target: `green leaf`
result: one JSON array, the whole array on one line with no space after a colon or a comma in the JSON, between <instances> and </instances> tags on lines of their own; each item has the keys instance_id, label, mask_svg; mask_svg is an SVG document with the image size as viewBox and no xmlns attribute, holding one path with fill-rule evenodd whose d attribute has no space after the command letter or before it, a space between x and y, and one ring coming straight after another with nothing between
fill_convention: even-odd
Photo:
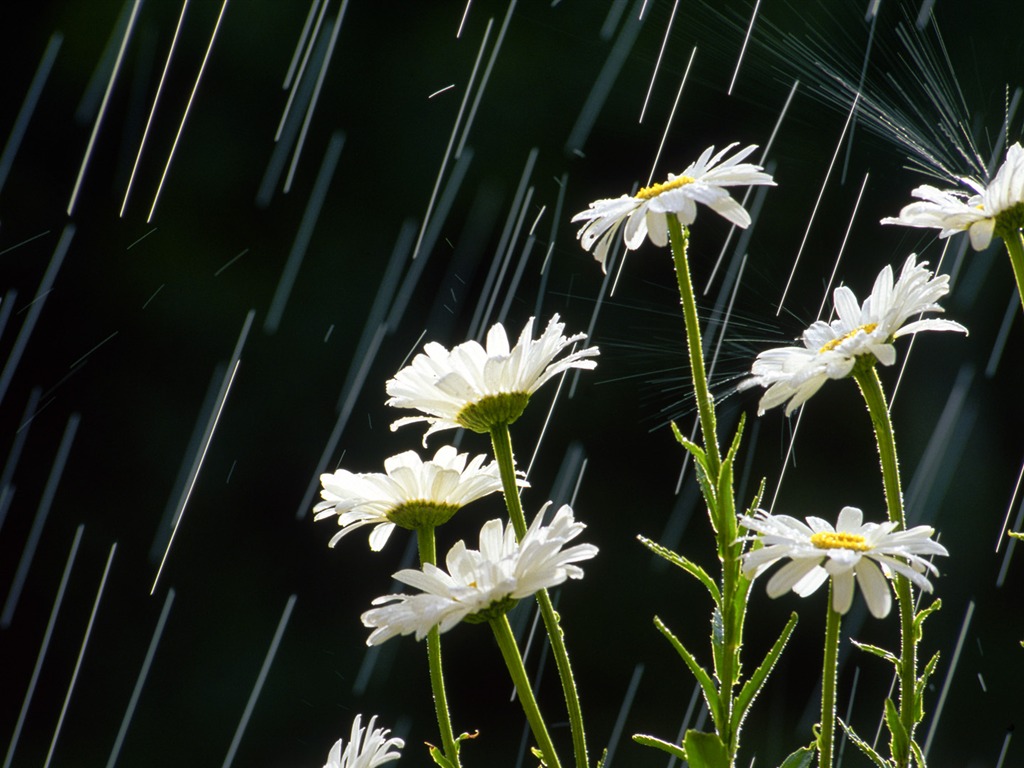
<instances>
[{"instance_id":1,"label":"green leaf","mask_svg":"<svg viewBox=\"0 0 1024 768\"><path fill-rule=\"evenodd\" d=\"M888 764L869 744L856 734L856 732L840 718L837 719L844 731L850 739L861 751L867 757L879 768L889 768Z\"/></svg>"},{"instance_id":2,"label":"green leaf","mask_svg":"<svg viewBox=\"0 0 1024 768\"><path fill-rule=\"evenodd\" d=\"M913 625L914 631L914 635L917 641L921 641L923 634L923 621L933 613L939 610L942 606L941 599L936 599L926 608L917 613L914 619Z\"/></svg>"},{"instance_id":3,"label":"green leaf","mask_svg":"<svg viewBox=\"0 0 1024 768\"><path fill-rule=\"evenodd\" d=\"M877 646L850 639L851 641L858 649L865 651L893 664L894 666L898 666L899 660L894 654L889 651Z\"/></svg>"},{"instance_id":4,"label":"green leaf","mask_svg":"<svg viewBox=\"0 0 1024 768\"><path fill-rule=\"evenodd\" d=\"M690 669L702 689L716 728L721 728L723 724L720 721L722 715L720 698L714 682L708 673L657 616L654 619L655 626L670 642Z\"/></svg>"},{"instance_id":5,"label":"green leaf","mask_svg":"<svg viewBox=\"0 0 1024 768\"><path fill-rule=\"evenodd\" d=\"M429 749L429 753L435 764L444 768L454 768L454 765L444 757L442 750L435 746L428 744Z\"/></svg>"},{"instance_id":6,"label":"green leaf","mask_svg":"<svg viewBox=\"0 0 1024 768\"><path fill-rule=\"evenodd\" d=\"M922 750L915 740L911 740L911 749L916 765L920 768L926 768L926 761Z\"/></svg>"},{"instance_id":7,"label":"green leaf","mask_svg":"<svg viewBox=\"0 0 1024 768\"><path fill-rule=\"evenodd\" d=\"M736 700L734 720L737 730L741 726L749 707L760 691L785 647L798 621L798 615L793 612L779 637L775 642L762 662L743 686Z\"/></svg>"},{"instance_id":8,"label":"green leaf","mask_svg":"<svg viewBox=\"0 0 1024 768\"><path fill-rule=\"evenodd\" d=\"M670 425L676 439L694 458L696 462L706 470L707 468L707 460L705 451L699 446L691 441L682 434L678 428L675 422L671 422Z\"/></svg>"},{"instance_id":9,"label":"green leaf","mask_svg":"<svg viewBox=\"0 0 1024 768\"><path fill-rule=\"evenodd\" d=\"M682 760L686 760L686 754L681 746L670 743L649 735L639 734L635 734L632 739L639 744L659 749L673 756Z\"/></svg>"},{"instance_id":10,"label":"green leaf","mask_svg":"<svg viewBox=\"0 0 1024 768\"><path fill-rule=\"evenodd\" d=\"M915 722L920 723L924 717L924 694L929 679L934 672L940 657L940 653L936 652L925 666L925 667L915 686Z\"/></svg>"},{"instance_id":11,"label":"green leaf","mask_svg":"<svg viewBox=\"0 0 1024 768\"><path fill-rule=\"evenodd\" d=\"M728 751L719 736L714 733L706 733L691 729L687 731L684 740L686 758L691 768L731 768Z\"/></svg>"},{"instance_id":12,"label":"green leaf","mask_svg":"<svg viewBox=\"0 0 1024 768\"><path fill-rule=\"evenodd\" d=\"M1024 532L1007 531L1007 535L1015 539L1024 540Z\"/></svg>"},{"instance_id":13,"label":"green leaf","mask_svg":"<svg viewBox=\"0 0 1024 768\"><path fill-rule=\"evenodd\" d=\"M603 768L607 759L608 753L607 747L602 752L601 756L596 764L595 768Z\"/></svg>"},{"instance_id":14,"label":"green leaf","mask_svg":"<svg viewBox=\"0 0 1024 768\"><path fill-rule=\"evenodd\" d=\"M817 749L813 746L808 746L799 748L788 756L780 766L779 768L810 768L814 759Z\"/></svg>"},{"instance_id":15,"label":"green leaf","mask_svg":"<svg viewBox=\"0 0 1024 768\"><path fill-rule=\"evenodd\" d=\"M899 713L891 698L887 698L885 702L885 721L891 737L891 754L898 764L905 764L904 757L909 753L909 737L900 718Z\"/></svg>"},{"instance_id":16,"label":"green leaf","mask_svg":"<svg viewBox=\"0 0 1024 768\"><path fill-rule=\"evenodd\" d=\"M708 469L706 453L697 445L683 436L674 422L670 424L677 441L694 457L697 479L710 514L711 523L716 532L717 504L714 487L709 480L710 474Z\"/></svg>"},{"instance_id":17,"label":"green leaf","mask_svg":"<svg viewBox=\"0 0 1024 768\"><path fill-rule=\"evenodd\" d=\"M638 540L651 551L695 577L702 584L707 588L716 604L721 605L721 595L718 586L702 567L685 557L642 536L637 536Z\"/></svg>"}]
</instances>

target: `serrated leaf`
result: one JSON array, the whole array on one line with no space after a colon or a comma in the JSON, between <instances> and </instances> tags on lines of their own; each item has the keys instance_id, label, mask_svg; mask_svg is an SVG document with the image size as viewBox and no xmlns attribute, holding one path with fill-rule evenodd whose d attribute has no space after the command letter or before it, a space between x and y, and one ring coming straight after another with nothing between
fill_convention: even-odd
<instances>
[{"instance_id":1,"label":"serrated leaf","mask_svg":"<svg viewBox=\"0 0 1024 768\"><path fill-rule=\"evenodd\" d=\"M861 751L866 756L879 768L890 768L887 762L869 744L856 734L852 727L846 724L841 718L836 718L846 734L850 739Z\"/></svg>"},{"instance_id":2,"label":"serrated leaf","mask_svg":"<svg viewBox=\"0 0 1024 768\"><path fill-rule=\"evenodd\" d=\"M851 642L858 648L891 663L895 666L898 666L899 660L892 652L874 645L857 641L851 639Z\"/></svg>"},{"instance_id":3,"label":"serrated leaf","mask_svg":"<svg viewBox=\"0 0 1024 768\"><path fill-rule=\"evenodd\" d=\"M442 751L437 747L429 744L429 753L434 763L442 768L454 768L453 764L445 758Z\"/></svg>"},{"instance_id":4,"label":"serrated leaf","mask_svg":"<svg viewBox=\"0 0 1024 768\"><path fill-rule=\"evenodd\" d=\"M642 745L659 749L681 760L686 760L686 754L684 750L681 746L659 739L653 736L642 734L636 734L632 737L635 742Z\"/></svg>"},{"instance_id":5,"label":"serrated leaf","mask_svg":"<svg viewBox=\"0 0 1024 768\"><path fill-rule=\"evenodd\" d=\"M657 616L654 619L655 626L669 641L694 675L702 689L716 728L720 728L722 715L720 698L714 682L708 673L695 658Z\"/></svg>"},{"instance_id":6,"label":"serrated leaf","mask_svg":"<svg viewBox=\"0 0 1024 768\"><path fill-rule=\"evenodd\" d=\"M706 453L702 448L684 436L678 428L675 422L671 422L670 425L675 438L693 457L698 464L706 469L707 465Z\"/></svg>"},{"instance_id":7,"label":"serrated leaf","mask_svg":"<svg viewBox=\"0 0 1024 768\"><path fill-rule=\"evenodd\" d=\"M909 738L900 718L899 712L891 698L887 698L885 702L885 721L891 737L891 753L897 764L905 764L905 757L909 751Z\"/></svg>"},{"instance_id":8,"label":"serrated leaf","mask_svg":"<svg viewBox=\"0 0 1024 768\"><path fill-rule=\"evenodd\" d=\"M794 611L778 638L754 673L743 686L736 700L734 720L738 730L741 725L751 704L761 690L774 666L784 649L798 621L798 616Z\"/></svg>"},{"instance_id":9,"label":"serrated leaf","mask_svg":"<svg viewBox=\"0 0 1024 768\"><path fill-rule=\"evenodd\" d=\"M936 652L925 666L915 686L915 723L920 723L924 717L924 694L929 679L934 672L940 657L940 653Z\"/></svg>"},{"instance_id":10,"label":"serrated leaf","mask_svg":"<svg viewBox=\"0 0 1024 768\"><path fill-rule=\"evenodd\" d=\"M687 731L684 740L685 753L690 768L731 768L728 751L718 734L702 732L691 729Z\"/></svg>"},{"instance_id":11,"label":"serrated leaf","mask_svg":"<svg viewBox=\"0 0 1024 768\"><path fill-rule=\"evenodd\" d=\"M941 599L935 599L929 606L916 614L913 623L914 635L917 641L921 641L923 634L923 630L922 626L925 619L933 613L941 609L942 604Z\"/></svg>"},{"instance_id":12,"label":"serrated leaf","mask_svg":"<svg viewBox=\"0 0 1024 768\"><path fill-rule=\"evenodd\" d=\"M802 747L790 754L778 768L810 768L814 759L817 749L813 746Z\"/></svg>"},{"instance_id":13,"label":"serrated leaf","mask_svg":"<svg viewBox=\"0 0 1024 768\"><path fill-rule=\"evenodd\" d=\"M694 577L708 589L716 605L721 605L721 595L717 585L702 567L685 557L642 536L637 536L638 540L654 553L685 571Z\"/></svg>"}]
</instances>

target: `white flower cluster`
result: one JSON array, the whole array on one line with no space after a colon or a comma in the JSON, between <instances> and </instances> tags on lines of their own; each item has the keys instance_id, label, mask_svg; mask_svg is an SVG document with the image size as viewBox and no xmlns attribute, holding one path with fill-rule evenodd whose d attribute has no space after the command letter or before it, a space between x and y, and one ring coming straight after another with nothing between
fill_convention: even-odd
<instances>
[{"instance_id":1,"label":"white flower cluster","mask_svg":"<svg viewBox=\"0 0 1024 768\"><path fill-rule=\"evenodd\" d=\"M605 268L610 246L619 227L625 222L623 233L625 246L631 250L638 249L647 236L656 246L663 247L668 243L667 216L674 215L684 227L692 224L696 217L698 203L708 206L738 227L745 228L751 224L750 216L740 203L733 199L724 187L758 185L776 186L774 180L758 165L743 162L758 146L750 145L724 160L725 155L738 144L731 143L715 155L713 146L705 150L698 159L677 175L670 173L667 181L640 189L636 194L598 200L591 203L588 209L574 216L572 222L585 221L577 236L585 250L589 251L596 244L593 257Z\"/></svg>"},{"instance_id":2,"label":"white flower cluster","mask_svg":"<svg viewBox=\"0 0 1024 768\"><path fill-rule=\"evenodd\" d=\"M1012 213L1024 204L1024 150L1018 141L1008 148L1005 160L987 186L975 178L965 177L959 180L972 191L942 190L930 185L921 185L910 193L921 201L904 206L898 217L883 218L881 224L894 224L922 228L940 229L939 238L946 238L960 231L967 231L973 248L977 251L984 250L990 243L1002 216ZM1022 212L1017 210L1017 221L1011 223L1012 229L1019 229Z\"/></svg>"},{"instance_id":3,"label":"white flower cluster","mask_svg":"<svg viewBox=\"0 0 1024 768\"><path fill-rule=\"evenodd\" d=\"M414 634L419 641L436 625L442 633L469 617L493 611L499 614L511 607L511 602L562 583L568 578L581 579L584 571L574 563L595 557L598 548L588 543L562 548L583 531L586 525L575 520L571 508L563 504L549 525L542 524L546 504L518 543L511 523L503 526L500 520L489 520L481 529L478 550L468 549L463 541L457 542L446 555L447 571L428 563L421 569L405 569L394 574L394 579L423 591L415 595L395 594L374 599L374 607L361 616L363 624L373 630L366 642L369 646L378 645L395 636Z\"/></svg>"},{"instance_id":4,"label":"white flower cluster","mask_svg":"<svg viewBox=\"0 0 1024 768\"><path fill-rule=\"evenodd\" d=\"M886 577L893 572L904 575L921 589L931 592L933 587L924 574L928 572L937 573L937 568L923 556L948 555L946 548L931 539L934 529L923 525L904 531L894 531L895 523L864 523L861 509L847 506L841 510L835 526L818 517L806 517L806 523L786 515L772 515L759 509L754 516L740 516L740 525L759 534L748 538L760 540L763 546L743 554L743 569L748 578L755 578L780 559L790 559L767 582L768 597L776 598L790 590L803 597L812 594L831 576L832 582L832 609L841 614L847 613L852 604L855 582L860 587L872 615L880 619L887 616L891 608L891 591Z\"/></svg>"},{"instance_id":5,"label":"white flower cluster","mask_svg":"<svg viewBox=\"0 0 1024 768\"><path fill-rule=\"evenodd\" d=\"M757 385L768 388L759 403L758 414L785 403L787 415L805 402L829 379L840 379L850 375L857 360L867 356L888 367L896 361L896 353L892 343L897 338L923 331L953 331L968 333L965 327L953 321L932 318L907 321L924 313L944 311L936 302L949 292L947 275L933 276L925 262L918 264L912 253L903 265L899 278L894 282L892 267L886 266L877 277L870 296L861 304L851 290L844 286L837 288L833 295L837 318L830 323L816 321L802 335L803 345L770 349L760 353L752 366L751 377L740 384L740 390Z\"/></svg>"}]
</instances>

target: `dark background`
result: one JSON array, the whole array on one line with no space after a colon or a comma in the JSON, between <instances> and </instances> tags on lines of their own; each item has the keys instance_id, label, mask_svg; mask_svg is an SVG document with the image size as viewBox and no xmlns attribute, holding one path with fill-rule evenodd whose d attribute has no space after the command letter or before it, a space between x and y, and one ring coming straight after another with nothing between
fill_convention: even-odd
<instances>
[{"instance_id":1,"label":"dark background","mask_svg":"<svg viewBox=\"0 0 1024 768\"><path fill-rule=\"evenodd\" d=\"M935 266L944 248L932 232L878 227L926 177L914 172L877 104L901 110L892 123L926 133L944 113L975 137L982 158L1002 157L1001 125L1022 73L1021 22L1008 1L982 15L963 3L939 2L934 11L945 42L913 28L919 7L882 2L876 21L865 20L865 3L763 3L732 94L727 94L753 4L681 2L642 124L638 119L674 5L652 0L638 21L641 3L564 1L472 4L458 39L463 3L349 3L289 193L279 183L258 200L288 93L281 86L309 9L306 3L230 0L151 222L146 218L221 5L191 2L123 218L118 214L181 6L151 1L142 5L71 216L66 210L97 116L130 2L49 2L0 6L0 140L9 135L52 35L63 38L0 192L0 358L21 354L0 405L0 449L9 459L0 531L0 597L26 574L10 623L0 630L0 743L7 754L77 527L85 527L12 765L44 763L112 545L117 545L54 754L55 765L105 766L170 589L175 598L119 758L119 765L218 765L224 760L287 605L288 621L235 757L236 765L320 765L355 713L376 714L408 742L403 764L427 765L422 741L437 741L422 643L392 639L368 663L359 615L412 555L403 531L375 556L359 532L329 551L333 525L311 521L311 484L325 467L381 472L384 458L419 445L420 429L390 433L383 383L425 339L453 345L478 332L491 267L508 241L512 256L483 327L503 316L514 336L531 315L561 314L569 332L589 329L602 351L597 371L567 379L530 476L526 510L571 499L601 555L558 595L595 755L611 740L624 699L630 705L611 765L664 765L667 757L630 743L633 732L675 738L694 693L692 676L650 622L657 613L705 663L710 603L696 583L658 561L634 540L639 532L708 564L711 539L690 472L676 494L682 453L665 424L693 425L693 404L670 258L648 244L629 257L613 298L568 220L591 201L646 183L684 69L698 49L654 176L680 170L709 145L766 143L796 79L801 80L766 161L780 184L757 204L749 240L733 236L702 308L710 316L743 255L749 255L713 375L724 440L743 411L749 415L740 497L748 501L762 475L772 498L795 419L754 415L758 392L733 392L757 351L793 340L815 317L865 176L869 175L837 276L864 298L878 270L916 250ZM934 524L951 553L934 585L944 609L928 622L921 658L943 653L928 704L934 713L959 641L963 644L930 754L935 766L1019 765L1021 638L1021 562L994 550L1021 465L1021 320L1011 272L1001 245L977 255L953 238L941 268L955 277L946 315L970 327L970 336L926 334L916 341L893 408L910 520ZM832 518L849 503L882 520L884 504L869 423L852 382L829 383L807 406L775 511ZM748 621L748 673L795 609L802 621L743 732L743 763L770 766L812 737L825 595L769 601L756 584ZM461 625L444 637L454 727L482 732L463 752L466 765L519 765L523 720L486 629ZM844 644L839 710L870 741L891 679L883 663ZM450 207L437 205L417 260L409 260L489 19L494 23L462 121L464 125L504 20L508 23L460 159L446 163L438 201L454 176ZM814 63L825 59L855 87L868 49L864 107L829 179L782 313L775 312L845 122L851 97ZM330 146L338 131L345 139L278 323L267 319ZM206 426L244 328L241 361L154 595L148 596ZM693 230L691 262L702 291L730 228L703 209ZM529 461L556 387L547 385L512 432L521 463ZM896 647L897 620L871 621L858 597L843 635ZM397 241L403 294L386 296L389 322L376 350L373 304ZM572 133L597 79L618 46L626 53L588 132ZM464 510L440 535L443 549L503 510L496 497ZM570 758L554 666L547 663L540 687L542 707ZM954 71L963 99L955 110L927 99L919 84ZM72 238L49 291L36 297L61 236ZM896 32L900 24L936 61L916 64ZM330 2L317 46L326 48L340 4ZM487 442L473 434L457 437L462 451L486 452ZM952 172L973 171L944 140ZM516 231L520 185L529 198ZM891 396L899 371L882 373ZM844 764L865 764L850 746ZM37 541L27 572L22 552Z\"/></svg>"}]
</instances>

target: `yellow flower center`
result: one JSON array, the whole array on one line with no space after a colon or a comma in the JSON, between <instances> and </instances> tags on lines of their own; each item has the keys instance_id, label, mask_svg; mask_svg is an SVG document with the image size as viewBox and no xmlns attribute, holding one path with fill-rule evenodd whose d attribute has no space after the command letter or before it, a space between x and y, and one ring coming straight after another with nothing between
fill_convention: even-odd
<instances>
[{"instance_id":1,"label":"yellow flower center","mask_svg":"<svg viewBox=\"0 0 1024 768\"><path fill-rule=\"evenodd\" d=\"M820 549L846 549L859 552L869 551L873 548L866 543L865 537L861 535L842 532L818 532L811 536L810 541L813 546Z\"/></svg>"},{"instance_id":2,"label":"yellow flower center","mask_svg":"<svg viewBox=\"0 0 1024 768\"><path fill-rule=\"evenodd\" d=\"M873 332L877 327L877 323L870 323L858 327L850 331L840 338L829 341L820 348L818 353L823 354L833 349L845 341L856 336L859 332L869 333Z\"/></svg>"},{"instance_id":3,"label":"yellow flower center","mask_svg":"<svg viewBox=\"0 0 1024 768\"><path fill-rule=\"evenodd\" d=\"M653 186L641 188L636 194L636 199L647 200L651 199L665 192L693 183L697 179L689 176L680 176L668 182L654 184Z\"/></svg>"}]
</instances>

